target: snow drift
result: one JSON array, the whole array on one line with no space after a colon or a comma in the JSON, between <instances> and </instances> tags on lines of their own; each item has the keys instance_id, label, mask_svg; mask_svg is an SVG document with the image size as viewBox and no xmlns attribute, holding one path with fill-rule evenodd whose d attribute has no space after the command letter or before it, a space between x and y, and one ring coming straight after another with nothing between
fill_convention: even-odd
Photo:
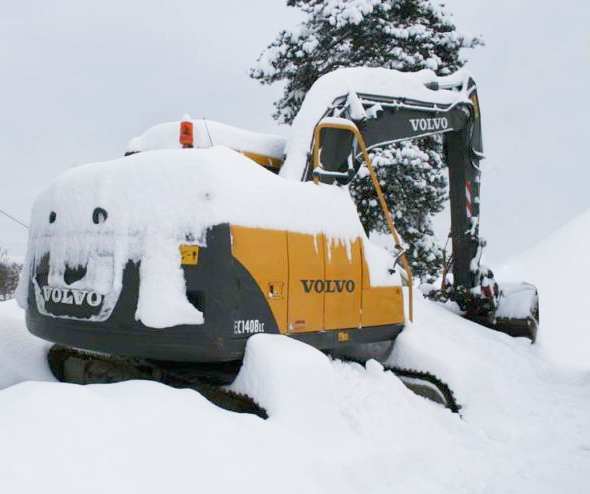
<instances>
[{"instance_id":1,"label":"snow drift","mask_svg":"<svg viewBox=\"0 0 590 494\"><path fill-rule=\"evenodd\" d=\"M585 286L585 280L590 279L590 264L588 260L587 243L590 239L590 211L585 211L554 232L550 234L497 271L499 279L525 279L537 286L540 303L540 324L537 343L546 356L561 364L576 368L590 370L590 320L585 312L590 291Z\"/></svg>"},{"instance_id":2,"label":"snow drift","mask_svg":"<svg viewBox=\"0 0 590 494\"><path fill-rule=\"evenodd\" d=\"M29 334L24 325L24 313L17 305L15 300L0 302L0 390L26 380L54 380L46 361L46 354L51 344Z\"/></svg>"}]
</instances>

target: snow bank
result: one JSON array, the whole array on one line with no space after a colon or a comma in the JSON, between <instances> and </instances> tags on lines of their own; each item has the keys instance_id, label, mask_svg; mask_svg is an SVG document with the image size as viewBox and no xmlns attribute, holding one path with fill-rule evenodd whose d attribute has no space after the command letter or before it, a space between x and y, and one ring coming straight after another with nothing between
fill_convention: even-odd
<instances>
[{"instance_id":1,"label":"snow bank","mask_svg":"<svg viewBox=\"0 0 590 494\"><path fill-rule=\"evenodd\" d=\"M294 120L286 150L286 159L280 172L283 177L294 180L301 180L311 146L314 128L337 97L358 93L373 94L443 104L450 104L469 101L467 93L441 89L435 91L427 88L424 84L437 82L441 88L467 81L470 76L469 72L462 69L449 76L439 77L431 70L424 70L414 73L407 73L381 68L356 67L339 69L329 73L318 79L307 93L300 110ZM358 112L364 112L357 97L349 98Z\"/></svg>"},{"instance_id":2,"label":"snow bank","mask_svg":"<svg viewBox=\"0 0 590 494\"><path fill-rule=\"evenodd\" d=\"M524 280L536 286L539 294L540 318L540 325L537 336L537 343L547 357L561 364L581 369L590 370L590 320L585 310L588 303L589 290L585 286L585 280L590 279L590 264L588 260L587 244L590 240L590 211L586 211L555 231L496 271L498 280Z\"/></svg>"},{"instance_id":3,"label":"snow bank","mask_svg":"<svg viewBox=\"0 0 590 494\"><path fill-rule=\"evenodd\" d=\"M140 296L136 317L150 327L203 323L202 314L187 301L178 248L179 243L193 241L203 246L207 227L227 223L249 227L291 231L309 234L324 234L329 238L347 243L365 235L354 205L346 188L289 181L268 171L242 155L220 145L208 149L172 150L146 152L108 162L85 165L70 170L57 179L52 186L38 197L33 208L26 265L21 280L28 280L33 262L50 252L50 286L67 288L63 280L66 266L88 266L86 277L72 288L95 290L106 296L103 309L96 319L106 318L121 289L123 268L129 259L142 262ZM373 252L370 248L370 275L374 286L399 283L399 279L387 274L392 257ZM26 306L27 285L22 281L17 292L20 306ZM105 211L107 219L96 218L97 207ZM163 292L168 298L166 304L161 303Z\"/></svg>"},{"instance_id":4,"label":"snow bank","mask_svg":"<svg viewBox=\"0 0 590 494\"><path fill-rule=\"evenodd\" d=\"M194 491L199 492L241 492L243 485L257 485L269 492L278 492L283 482L300 474L304 489L309 483L301 472L291 466L290 457L273 457L269 452L269 437L261 437L262 419L221 411L192 390L177 390L149 381L136 381L112 385L80 386L64 384L24 383L0 393L1 438L0 455L0 491L5 492L21 492L21 487L28 485L33 492L54 493L95 493L116 492L145 493ZM267 475L260 477L261 465L270 470ZM6 470L12 474L7 479L3 474Z\"/></svg>"},{"instance_id":5,"label":"snow bank","mask_svg":"<svg viewBox=\"0 0 590 494\"><path fill-rule=\"evenodd\" d=\"M191 120L193 124L194 146L198 148L207 148L219 145L226 146L238 151L257 153L279 159L283 158L286 139L278 135L259 133L245 130L211 120L199 119ZM160 124L152 127L140 136L134 138L128 143L127 152L138 152L165 149L181 149L179 139L180 121Z\"/></svg>"},{"instance_id":6,"label":"snow bank","mask_svg":"<svg viewBox=\"0 0 590 494\"><path fill-rule=\"evenodd\" d=\"M523 338L512 338L458 317L441 306L417 297L414 326L403 332L397 340L391 360L401 366L430 371L439 376L451 386L459 403L463 406L461 414L465 423L472 431L488 440L489 449L463 445L487 464L479 473L479 487L470 492L488 492L549 493L565 489L569 492L584 493L590 481L590 426L586 418L590 408L590 375L558 367L545 359L543 349Z\"/></svg>"},{"instance_id":7,"label":"snow bank","mask_svg":"<svg viewBox=\"0 0 590 494\"><path fill-rule=\"evenodd\" d=\"M18 307L15 300L0 302L0 390L26 380L54 381L46 360L47 352L51 344L44 341L30 334L25 327L23 310Z\"/></svg>"},{"instance_id":8,"label":"snow bank","mask_svg":"<svg viewBox=\"0 0 590 494\"><path fill-rule=\"evenodd\" d=\"M403 494L550 493L586 494L590 478L590 385L589 373L568 372L543 359L539 348L521 339L513 339L457 317L433 303L417 297L415 325L400 335L393 357L396 364L432 371L449 382L463 408L461 417L412 393L373 360L364 367L332 360L313 348L280 335L257 335L249 338L244 365L232 388L248 393L269 410L268 420L218 409L193 390L173 389L153 382L137 381L116 384L80 386L57 383L26 382L0 391L0 492L64 494L118 492L145 493L177 492L338 493L394 492ZM0 303L0 328L12 328L0 333L0 349L5 348L13 330L26 335L22 313L11 303ZM37 356L20 361L21 376L34 378ZM30 352L37 340L27 335L25 354Z\"/></svg>"},{"instance_id":9,"label":"snow bank","mask_svg":"<svg viewBox=\"0 0 590 494\"><path fill-rule=\"evenodd\" d=\"M336 374L327 356L308 345L285 337L271 337L277 335L255 335L249 339L243 366L232 387L235 391L255 397L267 410L271 417L289 421L313 421L314 416L320 417L317 422L323 423L323 416L337 414L337 401L335 393Z\"/></svg>"}]
</instances>

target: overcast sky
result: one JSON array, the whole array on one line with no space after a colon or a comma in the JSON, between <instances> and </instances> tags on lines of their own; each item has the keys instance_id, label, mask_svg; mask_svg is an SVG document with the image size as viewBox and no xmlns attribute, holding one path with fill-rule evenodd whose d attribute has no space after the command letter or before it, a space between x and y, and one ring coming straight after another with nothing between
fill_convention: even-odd
<instances>
[{"instance_id":1,"label":"overcast sky","mask_svg":"<svg viewBox=\"0 0 590 494\"><path fill-rule=\"evenodd\" d=\"M162 1L150 0L35 0L16 2L0 1L0 209L28 223L32 200L61 172L74 165L122 156L128 140L154 124L179 119L186 111L196 118L205 117L248 129L287 134L289 129L278 127L271 118L272 102L281 94L281 87L264 87L248 78L247 70L280 29L297 24L299 12L285 6L286 0L211 1L185 0ZM585 153L589 125L590 105L587 97L590 72L590 3L586 0L450 0L445 2L459 29L483 36L487 45L465 53L479 89L483 121L485 160L482 190L482 232L488 240L487 257L491 264L517 253L590 206L588 158ZM23 255L26 244L26 230L0 215L0 244L13 255Z\"/></svg>"}]
</instances>

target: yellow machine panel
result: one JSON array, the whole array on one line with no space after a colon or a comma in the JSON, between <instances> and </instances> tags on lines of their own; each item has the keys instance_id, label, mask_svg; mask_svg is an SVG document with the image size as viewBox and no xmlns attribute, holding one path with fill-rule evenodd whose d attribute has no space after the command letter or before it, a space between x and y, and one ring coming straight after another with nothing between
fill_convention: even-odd
<instances>
[{"instance_id":1,"label":"yellow machine panel","mask_svg":"<svg viewBox=\"0 0 590 494\"><path fill-rule=\"evenodd\" d=\"M362 312L361 323L363 327L372 326L401 323L405 322L403 294L401 286L383 287L371 287L369 270L365 259L363 259L362 268Z\"/></svg>"},{"instance_id":2,"label":"yellow machine panel","mask_svg":"<svg viewBox=\"0 0 590 494\"><path fill-rule=\"evenodd\" d=\"M320 289L324 284L324 236L320 234L315 236L288 232L287 237L288 243L289 275L288 328L289 332L297 332L320 331L324 329L324 292Z\"/></svg>"},{"instance_id":3,"label":"yellow machine panel","mask_svg":"<svg viewBox=\"0 0 590 494\"><path fill-rule=\"evenodd\" d=\"M362 315L361 322L363 327L402 323L405 321L402 288L397 285L392 287L382 287L364 288L362 291Z\"/></svg>"},{"instance_id":4,"label":"yellow machine panel","mask_svg":"<svg viewBox=\"0 0 590 494\"><path fill-rule=\"evenodd\" d=\"M325 249L324 253L325 265L325 276L323 289L324 295L324 326L325 330L360 327L361 319L361 256L360 239L348 243L342 241L325 239Z\"/></svg>"},{"instance_id":5,"label":"yellow machine panel","mask_svg":"<svg viewBox=\"0 0 590 494\"><path fill-rule=\"evenodd\" d=\"M273 157L266 155L251 152L243 151L242 150L242 154L259 164L268 169L278 171L281 167L283 163L283 159Z\"/></svg>"},{"instance_id":6,"label":"yellow machine panel","mask_svg":"<svg viewBox=\"0 0 590 494\"><path fill-rule=\"evenodd\" d=\"M231 226L232 244L232 254L252 275L266 299L282 333L299 333L404 323L403 295L401 287L371 287L368 268L362 254L361 238L351 243L326 238L323 234L311 235L281 231ZM191 251L187 249L186 259L192 261ZM339 341L344 341L345 334L339 336Z\"/></svg>"},{"instance_id":7,"label":"yellow machine panel","mask_svg":"<svg viewBox=\"0 0 590 494\"><path fill-rule=\"evenodd\" d=\"M261 291L265 295L281 333L285 333L287 328L288 273L287 256L287 234L283 231L249 228L231 225L232 243L232 254L248 271L255 279Z\"/></svg>"}]
</instances>

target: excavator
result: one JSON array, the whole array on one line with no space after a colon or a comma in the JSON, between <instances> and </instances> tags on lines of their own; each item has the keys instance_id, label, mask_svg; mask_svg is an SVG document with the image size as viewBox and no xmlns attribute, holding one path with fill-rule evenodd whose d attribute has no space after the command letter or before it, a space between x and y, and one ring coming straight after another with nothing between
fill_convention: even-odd
<instances>
[{"instance_id":1,"label":"excavator","mask_svg":"<svg viewBox=\"0 0 590 494\"><path fill-rule=\"evenodd\" d=\"M155 379L174 386L193 387L222 407L266 415L259 405L220 386L234 379L250 336L262 333L286 335L343 358L364 361L372 355L354 350L392 343L413 316L412 271L371 161L371 150L391 143L433 135L442 135L450 189L452 262L440 288L428 296L457 303L465 317L512 336L535 339L538 322L538 295L534 285L498 285L491 271L479 263L485 242L479 236L480 161L483 157L480 110L475 81L465 69L442 78L427 70L409 74L381 68L339 69L320 78L310 90L294 123L290 140L245 131L204 119L162 124L131 141L127 156L110 162L85 165L68 171L38 198L33 209L26 264L17 295L31 333L55 343L48 356L53 373L62 381L81 383L109 382L135 378ZM367 167L395 246L393 255L370 242L363 229L347 188L362 164ZM391 368L410 388L457 411L459 407L447 385L426 371Z\"/></svg>"}]
</instances>

